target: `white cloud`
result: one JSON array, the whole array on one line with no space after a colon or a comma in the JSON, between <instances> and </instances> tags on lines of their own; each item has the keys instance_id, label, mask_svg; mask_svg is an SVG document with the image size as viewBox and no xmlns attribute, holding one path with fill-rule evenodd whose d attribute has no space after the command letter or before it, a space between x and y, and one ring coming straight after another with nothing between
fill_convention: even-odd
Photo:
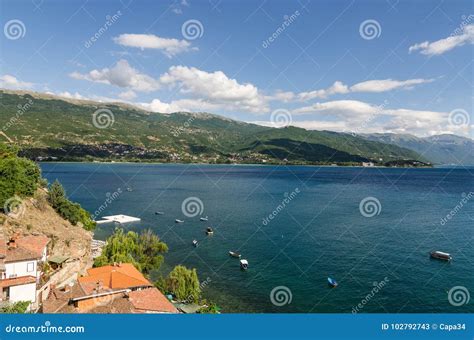
<instances>
[{"instance_id":1,"label":"white cloud","mask_svg":"<svg viewBox=\"0 0 474 340\"><path fill-rule=\"evenodd\" d=\"M296 98L300 101L306 101L317 98L323 99L336 94L344 94L358 92L373 92L377 93L381 92L385 92L398 89L411 89L416 85L433 82L435 79L414 79L402 80L385 79L381 80L371 80L357 83L349 87L340 81L337 81L327 89L322 89L306 92L302 92L294 96L287 96L285 100L289 101L290 99ZM274 95L271 99L278 99L278 95ZM289 94L287 91L283 93Z\"/></svg>"},{"instance_id":2,"label":"white cloud","mask_svg":"<svg viewBox=\"0 0 474 340\"><path fill-rule=\"evenodd\" d=\"M153 112L166 113L171 113L175 112L186 111L177 104L175 103L168 103L162 102L158 99L154 99L149 103L140 103L140 107L141 106L145 109Z\"/></svg>"},{"instance_id":3,"label":"white cloud","mask_svg":"<svg viewBox=\"0 0 474 340\"><path fill-rule=\"evenodd\" d=\"M433 82L435 79L411 79L402 81L389 79L383 80L371 80L358 83L350 87L351 92L384 92L393 90L398 89L412 89L416 85Z\"/></svg>"},{"instance_id":4,"label":"white cloud","mask_svg":"<svg viewBox=\"0 0 474 340\"><path fill-rule=\"evenodd\" d=\"M320 103L319 102L312 105L299 108L293 110L292 114L298 115L305 114L323 114L331 116L337 116L343 118L347 118L352 117L355 119L365 118L363 117L374 114L380 111L380 106L377 106L363 102L354 100L340 100L338 101L332 101Z\"/></svg>"},{"instance_id":5,"label":"white cloud","mask_svg":"<svg viewBox=\"0 0 474 340\"><path fill-rule=\"evenodd\" d=\"M293 92L289 91L284 91L278 90L280 91L276 91L273 95L267 96L265 98L270 101L280 101L286 103L290 102L295 99L295 95Z\"/></svg>"},{"instance_id":6,"label":"white cloud","mask_svg":"<svg viewBox=\"0 0 474 340\"><path fill-rule=\"evenodd\" d=\"M118 94L119 98L123 99L128 101L136 98L137 97L136 93L132 90L127 90L129 91L125 91Z\"/></svg>"},{"instance_id":7,"label":"white cloud","mask_svg":"<svg viewBox=\"0 0 474 340\"><path fill-rule=\"evenodd\" d=\"M222 105L208 102L208 101L201 99L185 99L175 100L168 103L160 101L159 99L155 99L148 103L140 103L139 105L145 109L154 112L164 113L183 112L209 112L214 111L225 108Z\"/></svg>"},{"instance_id":8,"label":"white cloud","mask_svg":"<svg viewBox=\"0 0 474 340\"><path fill-rule=\"evenodd\" d=\"M22 81L11 75L2 75L4 76L0 76L0 87L4 88L15 89L27 89L31 88L34 84L29 82Z\"/></svg>"},{"instance_id":9,"label":"white cloud","mask_svg":"<svg viewBox=\"0 0 474 340\"><path fill-rule=\"evenodd\" d=\"M76 99L83 100L88 99L77 92L73 93L67 92L69 91L63 91L65 92L60 92L56 94L55 95L66 98L71 99ZM53 94L55 93L50 93Z\"/></svg>"},{"instance_id":10,"label":"white cloud","mask_svg":"<svg viewBox=\"0 0 474 340\"><path fill-rule=\"evenodd\" d=\"M457 47L462 46L466 44L474 44L474 24L470 24L463 27L461 33L456 35L452 35L446 38L442 39L432 42L427 41L413 45L409 47L409 53L414 51L418 51L422 54L430 56L436 55L440 55L453 49Z\"/></svg>"},{"instance_id":11,"label":"white cloud","mask_svg":"<svg viewBox=\"0 0 474 340\"><path fill-rule=\"evenodd\" d=\"M467 127L452 126L449 121L449 113L435 111L407 109L403 108L391 109L384 104L378 106L373 104L354 100L341 100L318 103L308 106L295 109L291 111L293 117L293 121L292 125L309 129L341 131L354 131L358 133L386 132L399 133L410 133L421 136L443 133L455 133L465 135L469 135ZM311 116L311 120L296 120L300 115Z\"/></svg>"},{"instance_id":12,"label":"white cloud","mask_svg":"<svg viewBox=\"0 0 474 340\"><path fill-rule=\"evenodd\" d=\"M349 92L348 86L339 81L335 81L333 85L326 89L317 90L308 92L303 92L298 94L298 98L302 101L310 100L316 98L326 98L331 95L338 94L344 94Z\"/></svg>"},{"instance_id":13,"label":"white cloud","mask_svg":"<svg viewBox=\"0 0 474 340\"><path fill-rule=\"evenodd\" d=\"M254 85L249 83L243 84L238 83L235 79L228 78L222 71L210 72L203 71L193 67L179 66L172 66L168 71L160 77L160 82L172 87L179 86L180 92L185 95L190 95L194 99L200 99L200 104L204 106L206 105L227 110L238 110L257 113L268 112L267 100L258 90Z\"/></svg>"},{"instance_id":14,"label":"white cloud","mask_svg":"<svg viewBox=\"0 0 474 340\"><path fill-rule=\"evenodd\" d=\"M74 72L70 74L71 78L86 80L94 82L112 85L124 88L128 88L136 91L147 92L153 91L159 89L159 82L153 78L145 74L140 73L139 71L129 65L127 61L122 59L118 61L114 67L110 68L104 68L100 70L95 69L87 73L83 74L78 72Z\"/></svg>"},{"instance_id":15,"label":"white cloud","mask_svg":"<svg viewBox=\"0 0 474 340\"><path fill-rule=\"evenodd\" d=\"M194 50L198 49L195 47L191 47L191 43L186 40L180 40L172 38L164 38L151 34L122 34L117 37L113 38L114 42L123 46L139 48L143 50L146 49L155 49L162 50L163 53L169 57L171 57L177 54Z\"/></svg>"},{"instance_id":16,"label":"white cloud","mask_svg":"<svg viewBox=\"0 0 474 340\"><path fill-rule=\"evenodd\" d=\"M208 72L193 67L179 66L171 66L167 72L161 75L158 80L139 72L128 64L127 60L121 60L113 67L100 70L93 70L87 73L74 72L69 75L73 78L117 86L129 89L118 96L126 101L136 98L135 91L146 92L151 92L159 89L163 86L167 86L171 89L177 88L180 93L187 98L177 100L170 103L164 103L157 99L155 105L144 103L139 105L146 106L159 107L162 112L178 109L190 111L195 110L209 110L238 111L258 113L267 112L269 99L260 93L255 85L248 83L242 84L226 76L222 71ZM288 95L281 93L278 97Z\"/></svg>"}]
</instances>

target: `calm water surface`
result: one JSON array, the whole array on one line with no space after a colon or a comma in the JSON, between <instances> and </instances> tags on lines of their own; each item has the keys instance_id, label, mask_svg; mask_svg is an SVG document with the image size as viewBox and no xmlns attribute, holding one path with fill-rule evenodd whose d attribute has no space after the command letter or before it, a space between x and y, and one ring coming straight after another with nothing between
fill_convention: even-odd
<instances>
[{"instance_id":1,"label":"calm water surface","mask_svg":"<svg viewBox=\"0 0 474 340\"><path fill-rule=\"evenodd\" d=\"M128 230L152 229L169 245L170 251L165 256L165 264L158 275L165 275L176 263L197 268L201 281L208 280L204 295L222 306L224 312L350 312L365 298L360 312L474 312L474 298L467 304L457 307L449 304L448 293L452 287L463 286L474 295L473 262L474 197L460 208L447 223L440 223L474 188L474 168L397 169L284 166L235 166L75 163L42 163L43 174L50 182L58 178L70 197L92 213L105 203L107 196L120 188L123 192L100 215L125 214L142 218L141 222L124 226ZM209 222L199 222L199 216L192 218L184 216L180 205L187 197L198 197L204 204L203 216L209 216ZM366 197L378 198L381 209L372 218L361 215L359 204ZM245 273L239 269L239 261L228 256L228 250L239 250L249 262L250 268ZM451 253L455 259L450 263L430 259L428 254L432 249ZM114 224L97 226L96 238L105 239L113 232ZM272 303L270 296L273 289L282 286L279 297L289 302L280 307ZM331 290L326 283L328 275L340 282L337 288ZM216 233L211 237L205 236L206 226L212 226ZM263 219L273 213L275 218L265 224ZM200 242L196 249L190 244L194 238ZM186 220L182 225L173 223L176 218ZM378 283L380 288L378 293L370 294ZM286 197L288 202L282 208L281 203ZM155 211L163 211L164 215L154 215Z\"/></svg>"}]
</instances>

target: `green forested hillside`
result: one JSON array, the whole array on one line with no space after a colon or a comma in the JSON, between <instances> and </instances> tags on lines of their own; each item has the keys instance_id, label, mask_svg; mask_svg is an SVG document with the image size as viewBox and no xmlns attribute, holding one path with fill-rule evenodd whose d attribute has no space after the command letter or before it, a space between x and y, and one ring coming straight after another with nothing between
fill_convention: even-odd
<instances>
[{"instance_id":1,"label":"green forested hillside","mask_svg":"<svg viewBox=\"0 0 474 340\"><path fill-rule=\"evenodd\" d=\"M340 133L325 131L310 131L293 127L278 129L240 122L208 113L180 113L166 114L152 113L123 104L70 101L55 97L33 93L6 91L0 91L1 97L0 119L3 123L2 132L22 149L22 154L31 158L44 157L66 160L99 159L128 160L148 160L186 162L233 163L289 162L303 164L334 163L350 163L370 160L380 163L396 160L424 160L416 152L397 146ZM106 109L104 119L98 122L107 128L97 128L93 123L94 112L99 109ZM113 123L105 118L113 117Z\"/></svg>"}]
</instances>

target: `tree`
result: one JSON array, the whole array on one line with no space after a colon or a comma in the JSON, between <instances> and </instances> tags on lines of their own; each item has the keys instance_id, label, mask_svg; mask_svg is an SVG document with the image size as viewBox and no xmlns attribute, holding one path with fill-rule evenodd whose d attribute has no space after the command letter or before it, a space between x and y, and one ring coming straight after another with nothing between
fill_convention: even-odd
<instances>
[{"instance_id":1,"label":"tree","mask_svg":"<svg viewBox=\"0 0 474 340\"><path fill-rule=\"evenodd\" d=\"M159 269L164 260L161 254L168 251L167 245L161 241L159 237L150 230L143 231L139 234L132 231L125 233L123 229L117 228L112 236L108 237L107 244L102 251L102 255L97 258L94 263L95 266L101 266L118 262L124 262L131 263L145 274L149 274L151 271Z\"/></svg>"},{"instance_id":2,"label":"tree","mask_svg":"<svg viewBox=\"0 0 474 340\"><path fill-rule=\"evenodd\" d=\"M49 189L49 193L48 198L50 203L53 208L57 209L63 202L66 198L65 191L64 189L57 179L53 182L53 183Z\"/></svg>"},{"instance_id":3,"label":"tree","mask_svg":"<svg viewBox=\"0 0 474 340\"><path fill-rule=\"evenodd\" d=\"M166 286L167 290L171 292L181 301L185 300L189 302L197 302L201 295L201 291L199 281L197 274L196 269L188 269L184 266L178 265L171 271L166 280Z\"/></svg>"},{"instance_id":4,"label":"tree","mask_svg":"<svg viewBox=\"0 0 474 340\"><path fill-rule=\"evenodd\" d=\"M30 304L30 301L20 301L13 303L0 307L0 313L13 314L24 314Z\"/></svg>"},{"instance_id":5,"label":"tree","mask_svg":"<svg viewBox=\"0 0 474 340\"><path fill-rule=\"evenodd\" d=\"M77 203L71 202L67 197L64 189L62 185L56 180L51 186L49 190L48 196L48 200L53 208L64 218L71 222L71 224L76 225L80 224L84 229L89 230L94 230L96 223L92 219L89 213L85 210Z\"/></svg>"},{"instance_id":6,"label":"tree","mask_svg":"<svg viewBox=\"0 0 474 340\"><path fill-rule=\"evenodd\" d=\"M16 196L23 197L31 197L36 191L40 177L40 171L38 167L35 163L24 158L19 158L12 154L8 157L4 152L2 159L0 156L0 207L4 207L6 201L11 198Z\"/></svg>"}]
</instances>

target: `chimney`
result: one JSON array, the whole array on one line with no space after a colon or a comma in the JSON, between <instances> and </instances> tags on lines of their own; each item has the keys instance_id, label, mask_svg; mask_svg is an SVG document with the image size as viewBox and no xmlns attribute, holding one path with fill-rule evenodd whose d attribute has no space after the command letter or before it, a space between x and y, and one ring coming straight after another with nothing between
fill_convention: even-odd
<instances>
[{"instance_id":1,"label":"chimney","mask_svg":"<svg viewBox=\"0 0 474 340\"><path fill-rule=\"evenodd\" d=\"M19 238L19 234L20 233L16 232L10 237L10 239L7 244L7 245L9 249L13 249L17 248L17 244L16 240Z\"/></svg>"},{"instance_id":2,"label":"chimney","mask_svg":"<svg viewBox=\"0 0 474 340\"><path fill-rule=\"evenodd\" d=\"M7 245L8 249L15 249L17 248L17 244L15 239L13 238L12 238L8 241Z\"/></svg>"},{"instance_id":3,"label":"chimney","mask_svg":"<svg viewBox=\"0 0 474 340\"><path fill-rule=\"evenodd\" d=\"M99 279L96 283L96 288L95 290L97 294L101 292L103 287L102 284L102 283Z\"/></svg>"}]
</instances>

